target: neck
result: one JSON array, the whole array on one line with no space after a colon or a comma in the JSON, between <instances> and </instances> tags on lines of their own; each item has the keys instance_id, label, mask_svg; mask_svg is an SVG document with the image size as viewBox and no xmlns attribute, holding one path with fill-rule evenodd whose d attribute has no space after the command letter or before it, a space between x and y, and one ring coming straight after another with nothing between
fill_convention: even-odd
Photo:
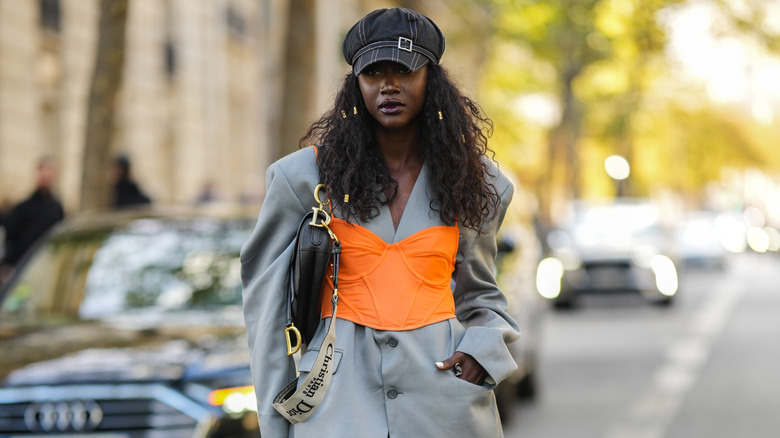
<instances>
[{"instance_id":1,"label":"neck","mask_svg":"<svg viewBox=\"0 0 780 438\"><path fill-rule=\"evenodd\" d=\"M412 165L419 165L422 161L422 157L419 146L419 136L417 130L389 131L383 131L375 132L375 139L380 150L391 172Z\"/></svg>"}]
</instances>

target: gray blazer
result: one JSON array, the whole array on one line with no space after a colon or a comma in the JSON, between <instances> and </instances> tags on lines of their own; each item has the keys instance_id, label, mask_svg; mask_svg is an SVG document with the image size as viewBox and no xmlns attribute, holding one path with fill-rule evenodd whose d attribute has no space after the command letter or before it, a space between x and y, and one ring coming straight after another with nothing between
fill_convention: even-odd
<instances>
[{"instance_id":1,"label":"gray blazer","mask_svg":"<svg viewBox=\"0 0 780 438\"><path fill-rule=\"evenodd\" d=\"M494 280L496 236L513 193L513 185L496 167L494 183L501 197L501 207L483 227L481 235L462 227L452 284L457 317L417 329L397 332L371 329L345 320L338 320L334 375L323 405L305 422L292 426L272 408L273 397L296 375L293 360L287 357L283 331L286 318L285 298L288 287L288 270L294 236L301 218L314 204L313 189L319 181L314 148L307 148L286 156L270 166L267 172L267 192L256 227L241 253L244 311L251 355L252 376L258 400L258 412L263 438L302 437L498 437L503 435L492 388L517 368L506 346L519 336L518 326L506 312L506 299ZM424 164L396 231L388 207L384 206L377 217L362 225L389 243L397 242L425 228L443 225L437 213L431 211L427 190L429 169ZM456 350L472 355L488 372L489 377L484 385L478 386L455 377L450 370L440 371L433 364L451 356ZM323 321L311 343L312 347L299 359L301 378L310 370L325 331Z\"/></svg>"}]
</instances>

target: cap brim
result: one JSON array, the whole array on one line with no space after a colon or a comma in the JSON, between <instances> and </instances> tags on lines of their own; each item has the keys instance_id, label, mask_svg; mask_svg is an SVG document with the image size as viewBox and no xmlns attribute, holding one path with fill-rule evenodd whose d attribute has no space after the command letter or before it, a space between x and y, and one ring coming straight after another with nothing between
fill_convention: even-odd
<instances>
[{"instance_id":1,"label":"cap brim","mask_svg":"<svg viewBox=\"0 0 780 438\"><path fill-rule=\"evenodd\" d=\"M421 53L415 52L411 52L393 47L381 47L369 51L358 57L353 64L353 71L355 75L359 75L365 67L374 63L382 61L388 61L400 63L412 71L418 71L429 62L429 58Z\"/></svg>"}]
</instances>

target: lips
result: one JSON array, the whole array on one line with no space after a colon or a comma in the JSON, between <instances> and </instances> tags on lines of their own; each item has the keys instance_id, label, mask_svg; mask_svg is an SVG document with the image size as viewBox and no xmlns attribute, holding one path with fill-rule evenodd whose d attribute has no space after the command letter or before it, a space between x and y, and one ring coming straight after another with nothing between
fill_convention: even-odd
<instances>
[{"instance_id":1,"label":"lips","mask_svg":"<svg viewBox=\"0 0 780 438\"><path fill-rule=\"evenodd\" d=\"M395 100L386 100L381 102L379 106L380 111L385 114L392 115L402 112L406 105L399 101Z\"/></svg>"}]
</instances>

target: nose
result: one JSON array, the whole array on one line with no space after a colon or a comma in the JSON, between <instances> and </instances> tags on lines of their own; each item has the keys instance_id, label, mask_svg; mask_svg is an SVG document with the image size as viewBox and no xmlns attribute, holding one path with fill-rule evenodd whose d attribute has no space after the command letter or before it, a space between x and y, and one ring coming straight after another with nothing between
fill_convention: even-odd
<instances>
[{"instance_id":1,"label":"nose","mask_svg":"<svg viewBox=\"0 0 780 438\"><path fill-rule=\"evenodd\" d=\"M400 92L400 84L397 75L393 72L385 72L380 88L380 92L383 94L395 94Z\"/></svg>"}]
</instances>

